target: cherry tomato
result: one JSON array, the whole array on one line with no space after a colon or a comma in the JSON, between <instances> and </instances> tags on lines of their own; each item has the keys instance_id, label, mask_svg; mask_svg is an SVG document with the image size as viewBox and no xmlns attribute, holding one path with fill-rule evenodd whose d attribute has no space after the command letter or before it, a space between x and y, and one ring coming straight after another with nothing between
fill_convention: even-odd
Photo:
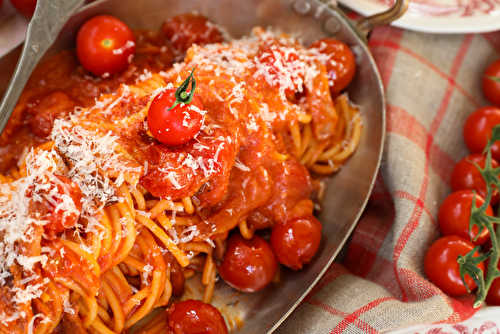
<instances>
[{"instance_id":1,"label":"cherry tomato","mask_svg":"<svg viewBox=\"0 0 500 334\"><path fill-rule=\"evenodd\" d=\"M275 273L277 266L277 261L270 245L263 239L256 235L250 240L244 239L240 234L236 234L227 239L227 250L223 260L218 269L221 277L230 285L236 289L245 292L253 292L261 290L270 283Z\"/></svg>"},{"instance_id":2,"label":"cherry tomato","mask_svg":"<svg viewBox=\"0 0 500 334\"><path fill-rule=\"evenodd\" d=\"M194 300L187 300L177 304L173 304L168 311L168 323L170 328L177 334L227 334L228 332L226 324L220 312L216 308L209 304Z\"/></svg>"},{"instance_id":3,"label":"cherry tomato","mask_svg":"<svg viewBox=\"0 0 500 334\"><path fill-rule=\"evenodd\" d=\"M126 24L114 17L106 15L101 15L93 18L86 22L80 29L77 36L77 55L83 67L92 73L97 76L104 76L116 74L126 69L133 56L135 49L135 39L133 33Z\"/></svg>"},{"instance_id":4,"label":"cherry tomato","mask_svg":"<svg viewBox=\"0 0 500 334\"><path fill-rule=\"evenodd\" d=\"M500 278L495 278L497 279L494 279L488 291L487 296L485 300L488 305L491 306L500 306ZM489 264L489 259L490 261L489 257L484 263L486 270L488 270ZM499 269L500 271L500 261L497 265L497 269Z\"/></svg>"},{"instance_id":5,"label":"cherry tomato","mask_svg":"<svg viewBox=\"0 0 500 334\"><path fill-rule=\"evenodd\" d=\"M31 18L33 15L36 7L37 1L38 0L10 0L11 4L16 8L16 10L26 17Z\"/></svg>"},{"instance_id":6,"label":"cherry tomato","mask_svg":"<svg viewBox=\"0 0 500 334\"><path fill-rule=\"evenodd\" d=\"M488 67L484 73L483 77L482 86L484 94L489 101L494 105L500 107L500 60L497 60Z\"/></svg>"},{"instance_id":7,"label":"cherry tomato","mask_svg":"<svg viewBox=\"0 0 500 334\"><path fill-rule=\"evenodd\" d=\"M492 247L492 244L491 239L489 239L481 246L483 254L484 253L490 251ZM495 229L496 231L496 228Z\"/></svg>"},{"instance_id":8,"label":"cherry tomato","mask_svg":"<svg viewBox=\"0 0 500 334\"><path fill-rule=\"evenodd\" d=\"M271 234L270 243L277 258L280 263L289 267L294 270L302 269L303 265L309 263L312 258L317 252L321 239L321 233L322 225L314 216L307 216L300 218L289 220L274 227Z\"/></svg>"},{"instance_id":9,"label":"cherry tomato","mask_svg":"<svg viewBox=\"0 0 500 334\"><path fill-rule=\"evenodd\" d=\"M474 195L472 191L468 190L462 190L450 194L443 202L440 207L438 215L438 220L441 233L446 236L449 235L454 235L459 236L468 240L474 240L478 234L479 228L475 225L469 234L469 223L473 198ZM484 229L475 241L471 242L476 245L481 245L489 239L489 233L487 229ZM484 199L480 195L476 194L476 206L479 207L484 203ZM486 215L493 216L493 211L489 205L486 210Z\"/></svg>"},{"instance_id":10,"label":"cherry tomato","mask_svg":"<svg viewBox=\"0 0 500 334\"><path fill-rule=\"evenodd\" d=\"M484 169L486 162L486 157L481 154L471 154L458 162L452 171L450 184L453 191L470 189L475 191L485 199L487 195L487 187L484 179L477 168L472 162L474 162ZM499 201L499 193L495 186L492 193L491 206ZM496 168L500 165L496 161L492 159L491 164L492 168Z\"/></svg>"},{"instance_id":11,"label":"cherry tomato","mask_svg":"<svg viewBox=\"0 0 500 334\"><path fill-rule=\"evenodd\" d=\"M155 97L151 104L148 112L147 123L151 132L156 139L166 145L170 145L174 146L181 145L191 140L199 131L203 123L203 105L195 94L190 104L179 104L169 110L176 100L175 95L176 89L166 89Z\"/></svg>"},{"instance_id":12,"label":"cherry tomato","mask_svg":"<svg viewBox=\"0 0 500 334\"><path fill-rule=\"evenodd\" d=\"M44 225L45 235L52 236L76 225L82 209L82 193L79 187L70 179L61 175L56 175L57 180L51 181L51 189L56 189L56 191L51 190L48 194L44 194L46 199L45 204L47 212L44 218L48 223ZM74 206L73 210L66 210L58 207L58 205L66 201L73 202Z\"/></svg>"},{"instance_id":13,"label":"cherry tomato","mask_svg":"<svg viewBox=\"0 0 500 334\"><path fill-rule=\"evenodd\" d=\"M192 44L202 45L222 42L223 39L221 34L214 24L212 24L204 17L200 15L192 13L178 15L168 19L162 26L162 31L173 48L178 53L185 53Z\"/></svg>"},{"instance_id":14,"label":"cherry tomato","mask_svg":"<svg viewBox=\"0 0 500 334\"><path fill-rule=\"evenodd\" d=\"M356 71L356 61L354 55L348 46L344 43L338 40L331 38L318 39L308 49L315 49L320 53L330 56L326 59L323 59L328 75L330 83L330 91L335 95L341 92L352 80Z\"/></svg>"},{"instance_id":15,"label":"cherry tomato","mask_svg":"<svg viewBox=\"0 0 500 334\"><path fill-rule=\"evenodd\" d=\"M284 90L285 96L290 98L294 95L297 88L297 83L302 82L305 71L298 61L299 57L296 52L290 49L284 50L275 45L263 47L257 56L260 63L263 64L266 72L265 77L268 82Z\"/></svg>"},{"instance_id":16,"label":"cherry tomato","mask_svg":"<svg viewBox=\"0 0 500 334\"><path fill-rule=\"evenodd\" d=\"M424 269L428 279L445 293L451 296L459 296L468 292L460 277L459 266L457 259L458 255L465 255L474 248L474 245L467 240L458 236L445 236L435 241L427 251L424 262ZM471 291L476 288L476 284L469 275L465 275L465 281ZM481 263L477 266L484 271L484 264ZM476 252L475 257L479 254Z\"/></svg>"},{"instance_id":17,"label":"cherry tomato","mask_svg":"<svg viewBox=\"0 0 500 334\"><path fill-rule=\"evenodd\" d=\"M466 121L464 127L463 135L467 146L472 153L482 153L492 135L492 130L495 125L500 124L500 109L492 106L480 108L471 114ZM500 160L500 141L496 141L492 146L492 157L496 160Z\"/></svg>"}]
</instances>

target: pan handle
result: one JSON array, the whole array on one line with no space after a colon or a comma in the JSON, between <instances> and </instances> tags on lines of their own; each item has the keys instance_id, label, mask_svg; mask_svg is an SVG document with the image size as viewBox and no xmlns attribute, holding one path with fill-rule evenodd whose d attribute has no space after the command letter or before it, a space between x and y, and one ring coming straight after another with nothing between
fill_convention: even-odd
<instances>
[{"instance_id":1,"label":"pan handle","mask_svg":"<svg viewBox=\"0 0 500 334\"><path fill-rule=\"evenodd\" d=\"M392 8L384 12L373 15L362 19L358 21L356 25L357 29L361 31L365 36L374 28L380 26L389 24L399 18L404 14L408 7L410 0L396 0Z\"/></svg>"}]
</instances>

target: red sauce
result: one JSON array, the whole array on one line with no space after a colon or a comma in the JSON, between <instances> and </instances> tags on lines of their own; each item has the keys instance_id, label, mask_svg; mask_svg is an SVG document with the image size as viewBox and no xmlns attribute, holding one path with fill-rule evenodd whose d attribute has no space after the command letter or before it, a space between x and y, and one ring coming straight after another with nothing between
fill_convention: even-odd
<instances>
[{"instance_id":1,"label":"red sauce","mask_svg":"<svg viewBox=\"0 0 500 334\"><path fill-rule=\"evenodd\" d=\"M24 147L32 147L47 141L47 136L50 132L54 120L59 117L65 117L74 111L75 106L88 107L94 104L96 99L101 95L116 92L121 83L132 84L146 70L156 72L168 69L172 66L173 52L166 45L164 37L158 31L144 30L139 30L135 32L137 48L134 60L124 72L108 78L99 78L92 75L84 69L79 63L74 50L62 52L48 59L38 66L31 76L7 125L0 138L0 173L5 174L15 165L22 154Z\"/></svg>"},{"instance_id":2,"label":"red sauce","mask_svg":"<svg viewBox=\"0 0 500 334\"><path fill-rule=\"evenodd\" d=\"M192 13L186 13L169 18L162 26L162 30L172 48L178 53L182 54L186 52L189 47L193 44L202 45L213 43L219 43L223 41L221 34L217 28L204 17L200 15Z\"/></svg>"},{"instance_id":3,"label":"red sauce","mask_svg":"<svg viewBox=\"0 0 500 334\"><path fill-rule=\"evenodd\" d=\"M224 257L224 241L236 226L245 221L250 230L273 228L277 224L313 214L312 196L315 184L305 166L300 162L290 134L291 126L298 124L302 108L312 120L313 141L328 138L335 132L337 116L329 90L325 67L317 61L311 87L299 92L294 86L282 97L281 86L264 80L257 67L252 65L237 75L225 68L226 46L201 48L197 45L188 50L185 61L172 70L172 62L193 43L202 44L222 42L222 35L203 18L193 14L186 14L167 21L160 32L141 30L136 32L136 55L125 72L106 78L95 78L80 66L74 51L65 51L47 60L37 68L28 83L0 140L0 173L15 175L16 165L27 149L49 141L55 118L77 117L76 126L103 136L109 134L115 138L118 146L111 155L119 152L119 166L112 166L106 170L107 176L114 182L121 167L139 167L125 173L125 180L133 179L150 193L145 197L175 200L191 197L199 223L194 241L215 239L214 256L219 263ZM98 270L104 272L114 265L115 249L93 261L70 249L64 240L72 241L70 228L77 223L75 216L67 216L68 221L55 215L45 227L35 226L33 247L20 247L33 255L41 253L41 247L50 247L51 255L42 270L45 276L57 282L59 278L70 278L94 295L102 291ZM158 90L168 83L178 86L189 74L196 65L196 95L203 105L204 123L195 138L184 144L175 146L165 145L153 138L147 127L148 107ZM182 269L171 253L162 251L147 228L138 229L137 242L131 248L135 254L145 254L141 260L162 273L169 268L172 295L183 295L185 279ZM204 310L204 320L194 324L185 322L183 308L186 304L180 303L172 307L168 313L170 329L187 329L210 328L221 333L228 333L221 315L210 306L196 307ZM245 61L235 52L233 62L254 62L255 55L282 45L282 39L262 41ZM196 56L215 49L222 62L197 63ZM131 297L131 290L113 286L119 301L123 304ZM80 331L82 325L78 318L68 318L63 321L63 327ZM68 194L78 203L81 196L70 180L59 179L68 186ZM274 261L265 283L271 281L276 265L274 254L270 252ZM62 146L55 146L63 161L70 165ZM299 55L287 57L280 53L285 61L297 62ZM5 314L11 314L6 300L0 304ZM98 168L86 174L101 176ZM51 236L62 233L61 239L49 240ZM305 73L301 71L295 79L301 80ZM276 62L264 55L261 60ZM275 80L280 75L276 69L273 73ZM45 229L49 238L41 239ZM131 310L131 315L139 309L140 305Z\"/></svg>"},{"instance_id":4,"label":"red sauce","mask_svg":"<svg viewBox=\"0 0 500 334\"><path fill-rule=\"evenodd\" d=\"M146 108L150 99L149 95L141 97L127 93L127 86L119 88L120 84L132 85L145 70L153 72L164 71L171 67L172 53L159 33L143 30L136 33L137 53L128 69L119 75L104 79L91 76L79 65L73 51L66 51L48 60L35 71L28 84L2 138L0 164L4 173L20 158L20 147L34 145L46 140L54 118L69 115L76 105L87 108L85 116L80 117L82 123L95 124L102 133L110 131L119 137L118 142L143 168L139 183L155 197L178 199L191 195L200 219L198 239L225 234L245 218L250 228L259 229L272 227L277 223L312 213L311 192L313 188L309 173L301 163L287 153L291 145L282 139L280 133L287 130L290 122L297 122L297 113L287 112L287 106L278 97L279 89L251 72L245 78L245 99L231 105L230 94L236 85L230 76L208 68L198 68L196 74L197 85L196 92L206 110L205 127L195 139L183 145L171 147L162 144L149 136L145 127ZM313 130L317 138L333 133L337 118L326 82L316 82L319 88L296 97L296 103L310 110L314 121ZM255 117L256 130L250 130L247 125L249 117L254 117L256 106L266 104L271 111L283 115L270 121ZM179 73L170 70L165 76L166 82L179 82L178 77L185 79L189 73L183 68ZM220 35L212 36L208 34L201 39L203 43L219 41ZM196 17L189 33L196 37L199 24ZM166 22L164 27L186 24L181 21ZM92 108L98 96L105 107ZM175 183L167 174L175 169ZM203 168L192 168L193 161ZM324 65L318 64L320 70L325 71ZM221 101L220 94L229 101ZM111 108L109 101L116 100ZM264 48L270 48L267 41ZM266 122L272 123L271 129Z\"/></svg>"}]
</instances>

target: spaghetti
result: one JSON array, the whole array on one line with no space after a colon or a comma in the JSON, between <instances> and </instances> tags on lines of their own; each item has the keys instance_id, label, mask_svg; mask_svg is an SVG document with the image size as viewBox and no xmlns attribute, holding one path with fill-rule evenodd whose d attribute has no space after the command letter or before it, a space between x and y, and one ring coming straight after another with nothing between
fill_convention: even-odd
<instances>
[{"instance_id":1,"label":"spaghetti","mask_svg":"<svg viewBox=\"0 0 500 334\"><path fill-rule=\"evenodd\" d=\"M320 175L334 173L354 151L360 140L362 123L358 109L350 104L346 95L331 98L326 69L317 57L288 36L276 36L257 27L250 38L223 43L191 46L184 61L173 65L161 62L168 54L152 32L141 32L135 60L122 75L109 79L89 80L81 73L73 54L67 52L57 56L36 73L21 98L2 138L2 144L8 152L1 160L4 175L0 175L0 331L6 333L124 333L155 309L168 306L184 293L184 281L199 271L206 287L203 302L211 302L217 272L217 263L224 241L236 226L244 239L251 239L258 230L273 228L279 222L313 214L311 194L320 182L311 178L308 170ZM203 127L194 140L177 147L166 147L151 137L146 122L149 107L153 99L165 89L177 86L189 76L192 67L196 67L197 94L203 102ZM140 333L167 333L166 319L163 311L141 329ZM42 117L44 112L58 116L48 130L30 119ZM69 80L49 78L45 69L54 67ZM49 80L45 88L35 85L40 79ZM274 61L265 63L271 53ZM83 92L78 90L86 79ZM26 109L31 117L26 121Z\"/></svg>"}]
</instances>

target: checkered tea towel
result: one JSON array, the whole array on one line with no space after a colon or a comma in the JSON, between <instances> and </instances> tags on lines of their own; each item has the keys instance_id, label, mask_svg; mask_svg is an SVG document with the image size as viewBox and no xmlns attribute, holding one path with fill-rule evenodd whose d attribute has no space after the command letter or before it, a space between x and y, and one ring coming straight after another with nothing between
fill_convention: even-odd
<instances>
[{"instance_id":1,"label":"checkered tea towel","mask_svg":"<svg viewBox=\"0 0 500 334\"><path fill-rule=\"evenodd\" d=\"M368 205L352 236L343 264L334 263L303 302L278 330L278 334L331 333L378 333L411 325L438 323L456 323L471 317L476 311L472 306L474 296L469 294L454 299L446 295L426 279L423 266L426 250L440 235L436 219L440 203L450 193L449 180L454 164L468 153L462 137L463 125L468 115L479 107L488 104L481 92L481 74L489 64L500 57L500 32L472 35L438 35L417 33L383 26L372 33L369 44L382 78L387 97L387 132L381 169Z\"/></svg>"}]
</instances>

